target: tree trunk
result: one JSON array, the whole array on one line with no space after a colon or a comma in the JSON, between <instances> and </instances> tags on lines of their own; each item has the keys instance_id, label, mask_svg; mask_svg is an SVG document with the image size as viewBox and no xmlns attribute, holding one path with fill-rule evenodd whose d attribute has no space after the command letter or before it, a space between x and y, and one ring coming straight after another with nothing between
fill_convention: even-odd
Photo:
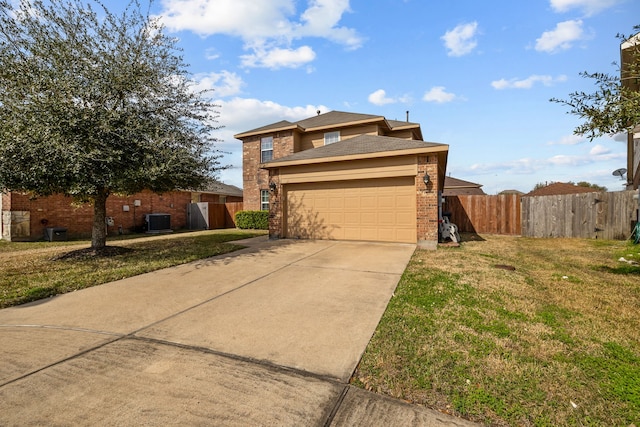
<instances>
[{"instance_id":1,"label":"tree trunk","mask_svg":"<svg viewBox=\"0 0 640 427\"><path fill-rule=\"evenodd\" d=\"M107 231L106 226L106 202L108 195L108 190L103 189L99 190L94 200L94 217L92 231L91 247L95 250L104 248L106 244Z\"/></svg>"}]
</instances>

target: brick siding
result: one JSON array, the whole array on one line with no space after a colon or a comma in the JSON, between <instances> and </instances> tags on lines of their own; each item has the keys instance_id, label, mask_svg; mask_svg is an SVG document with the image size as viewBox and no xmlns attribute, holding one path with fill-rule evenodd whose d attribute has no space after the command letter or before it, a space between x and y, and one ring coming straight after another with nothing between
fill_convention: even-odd
<instances>
[{"instance_id":1,"label":"brick siding","mask_svg":"<svg viewBox=\"0 0 640 427\"><path fill-rule=\"evenodd\" d=\"M418 156L418 173L415 178L416 194L417 198L416 202L417 226L417 239L419 244L422 242L437 242L438 238L438 176L437 171L438 169L437 156L433 155L431 156ZM424 173L428 173L431 181L425 187L424 180Z\"/></svg>"},{"instance_id":2,"label":"brick siding","mask_svg":"<svg viewBox=\"0 0 640 427\"><path fill-rule=\"evenodd\" d=\"M71 198L60 195L34 198L26 194L14 192L3 196L3 210L5 210L5 199L10 199L10 207L12 211L30 211L30 240L36 240L43 237L45 227L66 227L68 237L90 237L93 223L93 206L89 204L81 205L74 204ZM165 213L171 215L171 228L176 229L187 228L187 206L191 201L191 192L172 192L159 195L149 191L145 191L131 196L121 196L111 195L107 200L107 216L114 218L114 225L108 228L109 235L115 235L119 233L119 226L125 232L130 232L137 228L141 229L144 223L144 215L152 213ZM140 206L134 208L134 200L140 200ZM125 205L129 207L128 213L122 209Z\"/></svg>"},{"instance_id":3,"label":"brick siding","mask_svg":"<svg viewBox=\"0 0 640 427\"><path fill-rule=\"evenodd\" d=\"M260 190L269 190L269 175L267 171L259 168L261 161L261 156L260 137L253 137L243 140L243 174L244 210L261 210ZM293 131L274 133L273 136L273 159L280 158L294 153L294 142Z\"/></svg>"},{"instance_id":4,"label":"brick siding","mask_svg":"<svg viewBox=\"0 0 640 427\"><path fill-rule=\"evenodd\" d=\"M283 212L282 199L282 188L280 184L279 169L274 169L269 171L270 173L270 180L276 184L276 190L270 193L269 214L269 238L276 239L281 238L284 234Z\"/></svg>"}]
</instances>

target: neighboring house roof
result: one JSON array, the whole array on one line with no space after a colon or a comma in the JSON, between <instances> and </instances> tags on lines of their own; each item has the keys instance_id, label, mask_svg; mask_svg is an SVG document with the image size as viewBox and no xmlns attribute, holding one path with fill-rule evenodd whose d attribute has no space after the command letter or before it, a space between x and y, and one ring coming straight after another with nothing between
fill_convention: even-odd
<instances>
[{"instance_id":1,"label":"neighboring house roof","mask_svg":"<svg viewBox=\"0 0 640 427\"><path fill-rule=\"evenodd\" d=\"M499 193L501 195L507 195L512 194L521 195L521 196L525 194L524 192L514 189L507 189L509 190L504 190Z\"/></svg>"},{"instance_id":2,"label":"neighboring house roof","mask_svg":"<svg viewBox=\"0 0 640 427\"><path fill-rule=\"evenodd\" d=\"M573 194L582 193L599 192L599 190L592 188L579 186L569 183L556 182L548 185L544 187L539 188L528 193L523 196L536 196L559 195Z\"/></svg>"},{"instance_id":3,"label":"neighboring house roof","mask_svg":"<svg viewBox=\"0 0 640 427\"><path fill-rule=\"evenodd\" d=\"M383 122L391 130L412 129L419 130L421 126L417 123L407 122L403 122L395 120L386 120L383 116L337 111L332 111L327 113L321 114L295 122L290 122L285 120L234 135L236 139L272 132L290 130L297 130L301 132L307 132L346 126L359 125L369 123Z\"/></svg>"},{"instance_id":4,"label":"neighboring house roof","mask_svg":"<svg viewBox=\"0 0 640 427\"><path fill-rule=\"evenodd\" d=\"M201 192L205 193L209 193L222 195L231 196L243 197L243 190L237 187L232 185L226 184L216 181L215 181L206 186L207 187Z\"/></svg>"},{"instance_id":5,"label":"neighboring house roof","mask_svg":"<svg viewBox=\"0 0 640 427\"><path fill-rule=\"evenodd\" d=\"M389 137L369 135L361 135L348 139L311 149L298 152L285 157L279 158L263 164L264 168L326 162L332 159L341 160L359 159L388 156L395 152L399 155L432 152L443 152L448 151L448 145L443 144Z\"/></svg>"},{"instance_id":6,"label":"neighboring house roof","mask_svg":"<svg viewBox=\"0 0 640 427\"><path fill-rule=\"evenodd\" d=\"M486 193L481 189L482 185L452 177L446 175L444 182L443 196L464 195L486 195Z\"/></svg>"}]
</instances>

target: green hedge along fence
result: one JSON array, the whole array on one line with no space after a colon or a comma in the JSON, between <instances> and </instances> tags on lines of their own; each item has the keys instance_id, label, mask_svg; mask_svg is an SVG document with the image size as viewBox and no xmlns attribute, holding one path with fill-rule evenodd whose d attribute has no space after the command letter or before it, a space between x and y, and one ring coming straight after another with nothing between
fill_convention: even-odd
<instances>
[{"instance_id":1,"label":"green hedge along fence","mask_svg":"<svg viewBox=\"0 0 640 427\"><path fill-rule=\"evenodd\" d=\"M269 226L268 221L268 211L240 211L236 213L235 218L236 226L241 229L255 229L268 230Z\"/></svg>"}]
</instances>

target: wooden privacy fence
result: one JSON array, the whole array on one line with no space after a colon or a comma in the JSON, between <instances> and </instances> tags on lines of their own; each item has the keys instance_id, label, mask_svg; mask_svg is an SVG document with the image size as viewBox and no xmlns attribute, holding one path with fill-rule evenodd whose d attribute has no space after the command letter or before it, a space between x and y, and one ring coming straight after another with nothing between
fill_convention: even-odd
<instances>
[{"instance_id":1,"label":"wooden privacy fence","mask_svg":"<svg viewBox=\"0 0 640 427\"><path fill-rule=\"evenodd\" d=\"M444 197L443 213L451 213L450 218L452 223L456 224L460 232L517 235L521 234L521 209L520 196L516 194L506 195L468 195L448 196Z\"/></svg>"},{"instance_id":2,"label":"wooden privacy fence","mask_svg":"<svg viewBox=\"0 0 640 427\"><path fill-rule=\"evenodd\" d=\"M638 202L632 198L636 191L622 191L620 192L602 192L584 193L556 196L535 196L522 198L522 235L529 237L561 237L594 238L621 240L627 239L631 234L636 221Z\"/></svg>"},{"instance_id":3,"label":"wooden privacy fence","mask_svg":"<svg viewBox=\"0 0 640 427\"><path fill-rule=\"evenodd\" d=\"M243 202L231 202L229 203L219 204L209 203L208 213L209 215L209 229L232 228L236 228L235 219L235 213L243 209Z\"/></svg>"},{"instance_id":4,"label":"wooden privacy fence","mask_svg":"<svg viewBox=\"0 0 640 427\"><path fill-rule=\"evenodd\" d=\"M637 220L638 201L634 199L635 191L621 191L619 192L597 192L562 195L540 196L499 195L495 196L481 195L446 196L443 207L443 212L449 212L451 221L458 226L459 231L464 232L515 235L530 237L548 237L593 238L621 240L628 239Z\"/></svg>"}]
</instances>

